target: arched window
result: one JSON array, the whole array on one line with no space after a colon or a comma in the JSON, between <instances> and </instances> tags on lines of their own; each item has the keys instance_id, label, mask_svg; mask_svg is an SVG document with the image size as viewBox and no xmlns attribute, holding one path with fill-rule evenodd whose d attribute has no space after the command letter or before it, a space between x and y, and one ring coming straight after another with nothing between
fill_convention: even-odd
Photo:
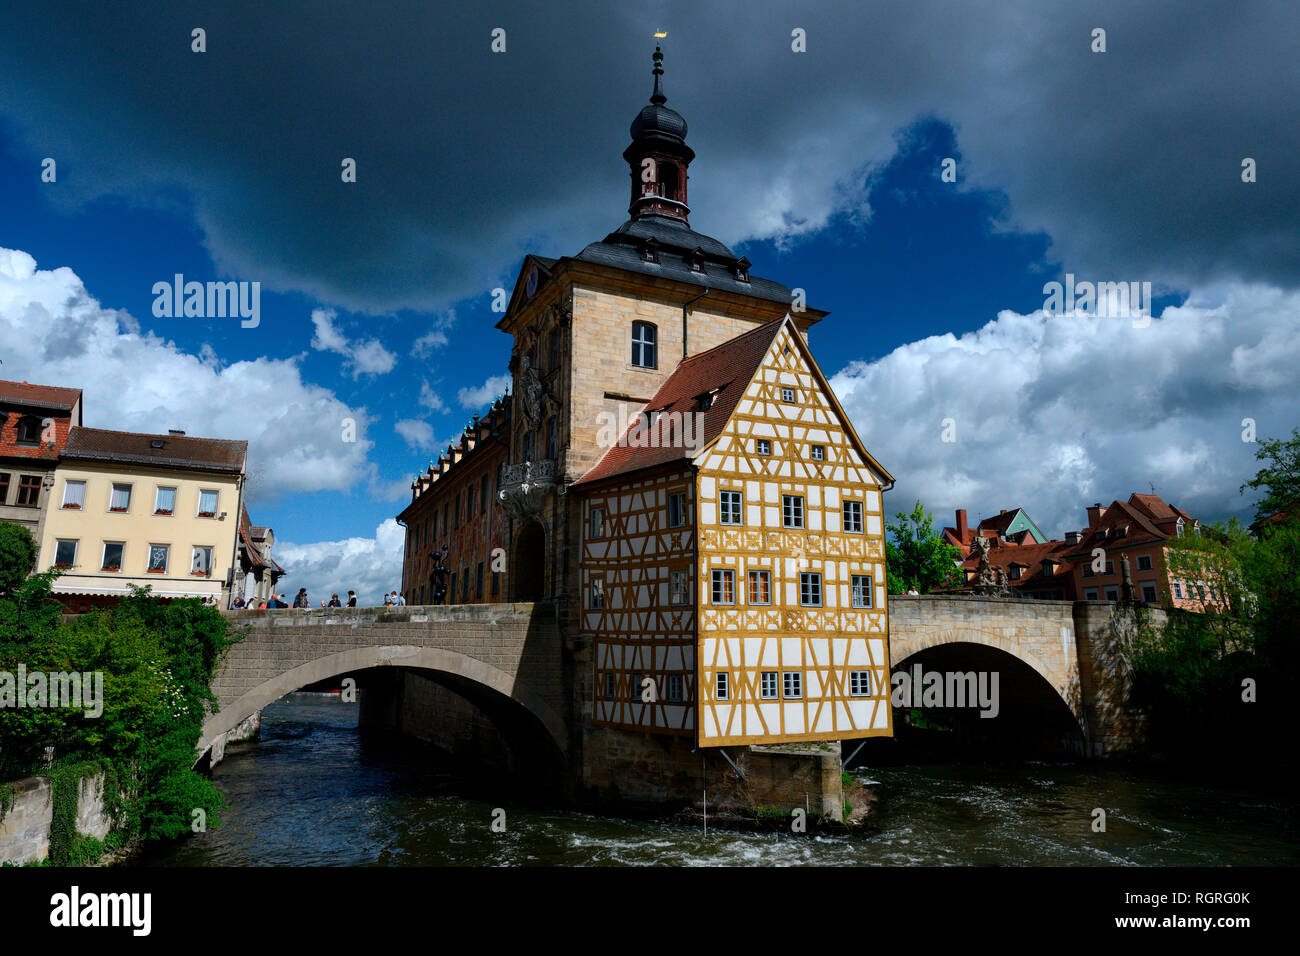
<instances>
[{"instance_id":1,"label":"arched window","mask_svg":"<svg viewBox=\"0 0 1300 956\"><path fill-rule=\"evenodd\" d=\"M639 367L650 368L657 368L656 343L657 330L655 326L650 323L637 321L632 324L632 364Z\"/></svg>"},{"instance_id":2,"label":"arched window","mask_svg":"<svg viewBox=\"0 0 1300 956\"><path fill-rule=\"evenodd\" d=\"M665 162L659 162L657 171L660 187L660 195L665 198L677 200L679 181L677 165Z\"/></svg>"}]
</instances>

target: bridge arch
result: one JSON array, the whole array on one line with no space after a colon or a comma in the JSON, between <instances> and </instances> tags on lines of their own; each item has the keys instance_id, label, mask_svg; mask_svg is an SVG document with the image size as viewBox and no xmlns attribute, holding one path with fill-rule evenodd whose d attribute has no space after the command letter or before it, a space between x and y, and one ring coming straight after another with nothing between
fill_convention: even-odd
<instances>
[{"instance_id":1,"label":"bridge arch","mask_svg":"<svg viewBox=\"0 0 1300 956\"><path fill-rule=\"evenodd\" d=\"M397 668L428 673L452 679L456 685L480 690L484 695L513 703L514 712L524 714L544 732L544 736L554 745L556 758L561 758L567 750L567 732L565 722L538 692L501 670L477 659L444 648L409 645L359 647L327 655L288 669L261 683L225 704L205 721L198 746L200 754L206 753L220 737L251 716L288 694L315 683L348 674L378 668Z\"/></svg>"}]
</instances>

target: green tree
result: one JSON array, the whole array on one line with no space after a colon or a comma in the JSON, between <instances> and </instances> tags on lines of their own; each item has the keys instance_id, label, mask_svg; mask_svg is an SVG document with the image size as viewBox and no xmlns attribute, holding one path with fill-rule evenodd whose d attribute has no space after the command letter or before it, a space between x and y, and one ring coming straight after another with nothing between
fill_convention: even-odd
<instances>
[{"instance_id":1,"label":"green tree","mask_svg":"<svg viewBox=\"0 0 1300 956\"><path fill-rule=\"evenodd\" d=\"M1256 520L1283 510L1300 501L1300 427L1292 429L1292 436L1289 440L1275 439L1261 439L1256 454L1256 460L1270 462L1250 480L1241 486L1240 491L1244 494L1246 488L1265 490L1264 496L1256 505Z\"/></svg>"},{"instance_id":2,"label":"green tree","mask_svg":"<svg viewBox=\"0 0 1300 956\"><path fill-rule=\"evenodd\" d=\"M956 547L945 541L933 531L933 516L917 501L911 514L900 512L896 514L897 522L889 525L886 543L886 564L888 589L890 593L901 594L913 587L921 593L958 586L963 582L963 576L956 563L960 560L960 552Z\"/></svg>"}]
</instances>

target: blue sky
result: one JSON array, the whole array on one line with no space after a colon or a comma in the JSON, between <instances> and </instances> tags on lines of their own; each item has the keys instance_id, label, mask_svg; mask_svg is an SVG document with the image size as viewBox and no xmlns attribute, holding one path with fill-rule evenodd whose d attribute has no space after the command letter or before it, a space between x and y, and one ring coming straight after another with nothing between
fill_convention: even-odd
<instances>
[{"instance_id":1,"label":"blue sky","mask_svg":"<svg viewBox=\"0 0 1300 956\"><path fill-rule=\"evenodd\" d=\"M1083 506L1150 488L1207 520L1251 513L1236 487L1256 469L1240 423L1249 417L1261 435L1286 435L1300 420L1296 386L1296 238L1295 125L1251 92L1267 81L1280 97L1297 84L1287 50L1295 29L1250 3L1229 23L1197 5L1171 22L1118 4L1007 9L987 15L959 6L934 26L904 3L870 11L834 3L805 16L759 3L741 26L690 5L656 4L651 13L666 30L667 99L690 123L692 226L750 257L755 273L807 291L809 303L832 314L813 330L812 346L872 452L900 478L891 512L920 497L941 519L1023 505L1054 536L1083 523ZM512 284L524 253L572 256L626 219L626 128L650 92L648 29L604 8L559 26L524 5L496 4L414 33L362 15L269 11L302 30L275 32L242 11L166 8L66 30L55 18L17 11L0 16L0 136L0 251L0 377L84 387L87 425L250 439L250 512L285 542L297 587L395 587L405 485L492 395L510 353L490 308L492 288ZM1153 282L1155 322L1146 330L1095 317L1045 315L1043 285L1069 272L1095 280ZM181 272L187 280L260 280L261 325L244 330L235 319L155 318L153 285ZM508 23L513 46L495 59L486 51L488 23ZM1109 24L1110 51L1089 50L1091 24ZM209 52L188 49L190 25L207 23ZM807 25L808 54L788 49L793 20ZM358 156L358 182L340 183L338 157ZM1241 182L1241 157L1256 157L1260 181ZM341 421L360 422L359 442L340 445ZM43 157L57 159L57 182L40 181ZM958 442L938 440L946 418L957 422ZM940 179L944 159L956 160L957 182Z\"/></svg>"}]
</instances>

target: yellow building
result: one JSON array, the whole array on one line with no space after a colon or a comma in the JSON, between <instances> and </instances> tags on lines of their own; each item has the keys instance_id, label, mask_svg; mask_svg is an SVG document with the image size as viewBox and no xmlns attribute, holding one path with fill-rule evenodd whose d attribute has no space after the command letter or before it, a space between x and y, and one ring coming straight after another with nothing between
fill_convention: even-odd
<instances>
[{"instance_id":1,"label":"yellow building","mask_svg":"<svg viewBox=\"0 0 1300 956\"><path fill-rule=\"evenodd\" d=\"M73 427L62 451L40 545L39 567L59 566L67 570L54 584L54 593L71 611L109 604L129 593L129 585L151 586L156 595L166 598L198 596L217 600L224 608L235 564L248 442L191 437L177 431L156 435Z\"/></svg>"}]
</instances>

